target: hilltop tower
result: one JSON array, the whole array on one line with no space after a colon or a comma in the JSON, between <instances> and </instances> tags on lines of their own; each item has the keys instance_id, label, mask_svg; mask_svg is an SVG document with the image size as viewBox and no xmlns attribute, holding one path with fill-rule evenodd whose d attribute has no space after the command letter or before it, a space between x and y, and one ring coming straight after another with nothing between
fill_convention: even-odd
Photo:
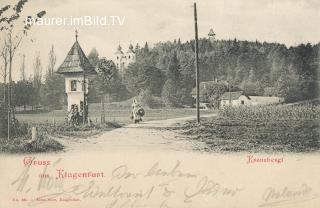
<instances>
[{"instance_id":1,"label":"hilltop tower","mask_svg":"<svg viewBox=\"0 0 320 208\"><path fill-rule=\"evenodd\" d=\"M215 35L216 35L213 30L212 28L211 28L208 34L209 39L211 42L215 41Z\"/></svg>"}]
</instances>

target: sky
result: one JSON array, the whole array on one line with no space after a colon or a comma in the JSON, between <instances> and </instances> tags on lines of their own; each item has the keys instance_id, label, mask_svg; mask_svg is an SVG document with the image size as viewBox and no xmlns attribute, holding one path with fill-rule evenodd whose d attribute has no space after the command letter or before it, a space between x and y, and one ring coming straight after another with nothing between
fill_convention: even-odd
<instances>
[{"instance_id":1,"label":"sky","mask_svg":"<svg viewBox=\"0 0 320 208\"><path fill-rule=\"evenodd\" d=\"M54 45L57 58L56 69L61 64L75 40L75 30L77 29L79 34L78 41L87 55L95 47L99 53L100 57L112 58L120 42L125 52L131 42L134 46L137 42L142 46L147 40L150 45L159 42L172 41L179 38L184 42L194 38L193 5L194 0L97 0L30 0L25 7L22 16L24 17L42 10L46 11L45 18L57 17L108 16L125 16L124 25L94 26L34 26L29 33L23 40L16 55L13 71L13 76L15 80L19 79L19 70L21 63L22 55L26 54L26 72L28 77L32 74L34 58L38 52L41 58L44 74L47 67L48 54L52 45ZM289 46L293 46L303 43L317 44L320 40L320 0L197 0L199 37L206 37L211 27L215 31L217 39L234 39L254 41L278 42ZM14 2L14 0L0 0L0 7L9 2Z\"/></svg>"}]
</instances>

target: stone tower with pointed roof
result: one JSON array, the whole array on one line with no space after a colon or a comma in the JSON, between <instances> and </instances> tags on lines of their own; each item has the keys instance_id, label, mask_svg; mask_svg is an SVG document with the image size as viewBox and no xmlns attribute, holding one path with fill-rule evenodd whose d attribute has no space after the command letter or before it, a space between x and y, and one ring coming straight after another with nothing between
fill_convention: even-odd
<instances>
[{"instance_id":1,"label":"stone tower with pointed roof","mask_svg":"<svg viewBox=\"0 0 320 208\"><path fill-rule=\"evenodd\" d=\"M209 39L212 43L215 39L215 35L216 35L213 30L212 28L211 28L208 34Z\"/></svg>"},{"instance_id":2,"label":"stone tower with pointed roof","mask_svg":"<svg viewBox=\"0 0 320 208\"><path fill-rule=\"evenodd\" d=\"M136 55L133 49L133 45L131 43L129 47L129 48L125 54L122 50L122 48L119 44L117 51L115 52L114 61L118 70L119 70L120 75L122 75L126 72L125 71L131 62L132 63L136 61Z\"/></svg>"},{"instance_id":3,"label":"stone tower with pointed roof","mask_svg":"<svg viewBox=\"0 0 320 208\"><path fill-rule=\"evenodd\" d=\"M57 73L63 74L65 78L65 89L67 96L68 108L67 106L68 112L74 109L78 109L80 115L84 113L86 120L88 113L88 104L87 100L88 94L88 86L90 79L96 72L89 62L89 61L82 49L78 41L78 35L76 31L76 40L67 55L65 59L59 68L58 67Z\"/></svg>"}]
</instances>

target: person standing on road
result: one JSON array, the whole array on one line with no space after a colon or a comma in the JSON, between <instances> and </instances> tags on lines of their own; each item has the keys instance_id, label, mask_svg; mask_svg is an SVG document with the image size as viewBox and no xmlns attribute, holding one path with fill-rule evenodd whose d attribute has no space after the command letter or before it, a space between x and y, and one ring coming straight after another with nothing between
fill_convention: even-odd
<instances>
[{"instance_id":1,"label":"person standing on road","mask_svg":"<svg viewBox=\"0 0 320 208\"><path fill-rule=\"evenodd\" d=\"M133 99L133 102L131 106L132 110L131 111L131 118L135 124L136 123L142 121L142 116L144 115L144 111L142 107L140 105L136 99Z\"/></svg>"}]
</instances>

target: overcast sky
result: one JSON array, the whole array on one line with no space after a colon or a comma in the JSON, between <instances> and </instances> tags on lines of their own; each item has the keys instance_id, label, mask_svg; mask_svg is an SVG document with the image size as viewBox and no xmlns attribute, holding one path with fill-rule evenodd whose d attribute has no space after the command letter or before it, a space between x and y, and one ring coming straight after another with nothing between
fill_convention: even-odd
<instances>
[{"instance_id":1,"label":"overcast sky","mask_svg":"<svg viewBox=\"0 0 320 208\"><path fill-rule=\"evenodd\" d=\"M130 43L143 45L146 40L150 43L162 42L179 38L184 42L194 38L193 7L194 0L94 0L30 0L25 8L24 15L33 14L37 11L46 10L46 17L55 17L108 16L112 15L125 16L125 20L123 26L34 26L18 51L14 68L14 79L19 78L19 68L22 54L26 54L27 73L28 77L32 72L32 63L37 51L41 54L43 70L46 71L48 53L53 43L57 56L57 67L60 65L75 40L75 29L79 30L79 43L87 55L94 46L98 51L101 57L111 58L120 42L125 51ZM198 14L199 37L206 37L210 28L215 31L217 39L232 39L236 38L240 40L276 42L283 43L289 46L310 42L314 44L320 42L320 0L202 0L197 2ZM0 0L0 6L3 6L6 0Z\"/></svg>"}]
</instances>

